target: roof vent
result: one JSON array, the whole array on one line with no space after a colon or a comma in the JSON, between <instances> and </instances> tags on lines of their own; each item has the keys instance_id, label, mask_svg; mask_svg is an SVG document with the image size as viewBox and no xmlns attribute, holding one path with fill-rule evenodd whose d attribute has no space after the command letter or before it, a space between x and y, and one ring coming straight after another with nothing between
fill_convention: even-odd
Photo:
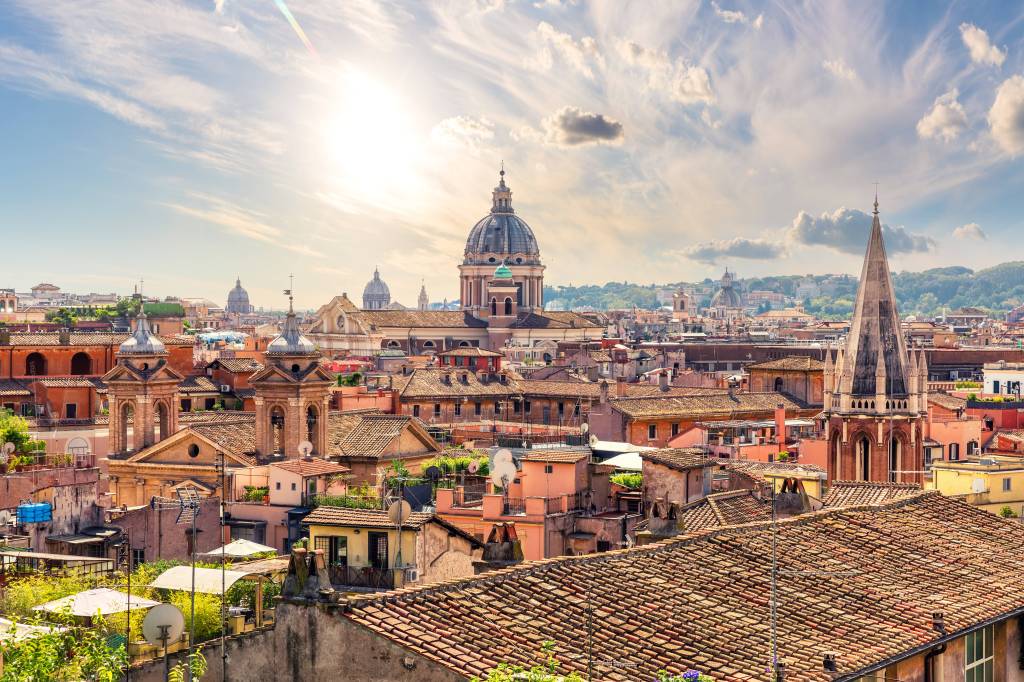
<instances>
[{"instance_id":1,"label":"roof vent","mask_svg":"<svg viewBox=\"0 0 1024 682\"><path fill-rule=\"evenodd\" d=\"M940 611L932 612L932 628L937 632L943 636L947 634L946 626L944 620L944 612Z\"/></svg>"},{"instance_id":2,"label":"roof vent","mask_svg":"<svg viewBox=\"0 0 1024 682\"><path fill-rule=\"evenodd\" d=\"M824 672L836 672L837 670L836 660L837 654L833 652L827 652L823 654L822 663Z\"/></svg>"}]
</instances>

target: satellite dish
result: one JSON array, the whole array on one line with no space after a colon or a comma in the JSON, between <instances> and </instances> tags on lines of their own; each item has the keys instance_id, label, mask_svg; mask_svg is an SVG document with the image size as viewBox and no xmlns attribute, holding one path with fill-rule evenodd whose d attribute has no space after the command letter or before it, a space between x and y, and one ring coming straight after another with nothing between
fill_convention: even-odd
<instances>
[{"instance_id":1,"label":"satellite dish","mask_svg":"<svg viewBox=\"0 0 1024 682\"><path fill-rule=\"evenodd\" d=\"M177 641L183 633L185 623L183 614L177 607L168 603L162 603L152 608L145 617L142 626L142 633L145 640L150 644L157 646L163 646L170 642Z\"/></svg>"},{"instance_id":2,"label":"satellite dish","mask_svg":"<svg viewBox=\"0 0 1024 682\"><path fill-rule=\"evenodd\" d=\"M424 471L424 475L433 482L435 482L441 478L442 474L441 469L435 466L430 466Z\"/></svg>"},{"instance_id":3,"label":"satellite dish","mask_svg":"<svg viewBox=\"0 0 1024 682\"><path fill-rule=\"evenodd\" d=\"M312 443L309 441L303 441L298 444L298 450L300 454L304 457L309 456L312 452L314 448Z\"/></svg>"},{"instance_id":4,"label":"satellite dish","mask_svg":"<svg viewBox=\"0 0 1024 682\"><path fill-rule=\"evenodd\" d=\"M13 453L16 449L16 445L12 442L8 442L4 444L2 449L4 453L9 454Z\"/></svg>"},{"instance_id":5,"label":"satellite dish","mask_svg":"<svg viewBox=\"0 0 1024 682\"><path fill-rule=\"evenodd\" d=\"M495 485L503 488L507 488L510 482L514 480L517 472L514 462L499 460L496 455L493 469L490 476L491 482Z\"/></svg>"},{"instance_id":6,"label":"satellite dish","mask_svg":"<svg viewBox=\"0 0 1024 682\"><path fill-rule=\"evenodd\" d=\"M474 474L478 472L480 467L479 466L479 462L476 460L471 460L467 468L469 473Z\"/></svg>"},{"instance_id":7,"label":"satellite dish","mask_svg":"<svg viewBox=\"0 0 1024 682\"><path fill-rule=\"evenodd\" d=\"M389 520L397 525L401 525L411 516L412 510L410 505L406 500L401 500L395 502L389 506L387 512Z\"/></svg>"},{"instance_id":8,"label":"satellite dish","mask_svg":"<svg viewBox=\"0 0 1024 682\"><path fill-rule=\"evenodd\" d=\"M493 458L494 463L497 464L503 462L513 462L513 456L511 450L505 448L501 448L494 453Z\"/></svg>"},{"instance_id":9,"label":"satellite dish","mask_svg":"<svg viewBox=\"0 0 1024 682\"><path fill-rule=\"evenodd\" d=\"M11 525L12 521L14 520L14 516L9 512L3 509L0 513L0 526L6 526Z\"/></svg>"},{"instance_id":10,"label":"satellite dish","mask_svg":"<svg viewBox=\"0 0 1024 682\"><path fill-rule=\"evenodd\" d=\"M584 422L581 426L581 431L584 435L585 434L589 432L589 424Z\"/></svg>"},{"instance_id":11,"label":"satellite dish","mask_svg":"<svg viewBox=\"0 0 1024 682\"><path fill-rule=\"evenodd\" d=\"M599 442L599 437L595 434L591 434L590 438L589 439L589 444L591 448L596 447Z\"/></svg>"}]
</instances>

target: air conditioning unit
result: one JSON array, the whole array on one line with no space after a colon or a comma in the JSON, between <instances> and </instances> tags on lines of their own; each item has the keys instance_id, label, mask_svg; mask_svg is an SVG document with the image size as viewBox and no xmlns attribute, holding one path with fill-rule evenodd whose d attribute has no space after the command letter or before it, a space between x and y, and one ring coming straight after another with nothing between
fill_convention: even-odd
<instances>
[{"instance_id":1,"label":"air conditioning unit","mask_svg":"<svg viewBox=\"0 0 1024 682\"><path fill-rule=\"evenodd\" d=\"M419 573L417 568L406 568L405 571L405 582L408 583L417 582L419 579Z\"/></svg>"},{"instance_id":2,"label":"air conditioning unit","mask_svg":"<svg viewBox=\"0 0 1024 682\"><path fill-rule=\"evenodd\" d=\"M223 393L229 393L232 391L232 387L229 385L220 385L220 392Z\"/></svg>"}]
</instances>

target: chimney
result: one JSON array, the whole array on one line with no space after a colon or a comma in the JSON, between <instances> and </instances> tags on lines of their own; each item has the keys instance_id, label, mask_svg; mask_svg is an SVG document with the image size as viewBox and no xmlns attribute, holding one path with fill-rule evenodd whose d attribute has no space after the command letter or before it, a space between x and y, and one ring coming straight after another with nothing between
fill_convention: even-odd
<instances>
[{"instance_id":1,"label":"chimney","mask_svg":"<svg viewBox=\"0 0 1024 682\"><path fill-rule=\"evenodd\" d=\"M607 403L609 395L609 386L607 380L600 381L600 396L599 401L601 405Z\"/></svg>"},{"instance_id":2,"label":"chimney","mask_svg":"<svg viewBox=\"0 0 1024 682\"><path fill-rule=\"evenodd\" d=\"M11 341L11 332L5 325L0 328L0 345L10 345Z\"/></svg>"},{"instance_id":3,"label":"chimney","mask_svg":"<svg viewBox=\"0 0 1024 682\"><path fill-rule=\"evenodd\" d=\"M659 374L659 389L664 392L667 392L669 389L669 378L668 376L669 370L665 369L662 369Z\"/></svg>"},{"instance_id":4,"label":"chimney","mask_svg":"<svg viewBox=\"0 0 1024 682\"><path fill-rule=\"evenodd\" d=\"M775 419L776 443L784 447L786 443L786 412L784 403L778 403L775 409Z\"/></svg>"},{"instance_id":5,"label":"chimney","mask_svg":"<svg viewBox=\"0 0 1024 682\"><path fill-rule=\"evenodd\" d=\"M627 390L627 385L625 377L618 377L616 384L616 397L620 398L625 397Z\"/></svg>"},{"instance_id":6,"label":"chimney","mask_svg":"<svg viewBox=\"0 0 1024 682\"><path fill-rule=\"evenodd\" d=\"M65 346L70 345L71 332L69 328L65 327L59 330L59 344Z\"/></svg>"}]
</instances>

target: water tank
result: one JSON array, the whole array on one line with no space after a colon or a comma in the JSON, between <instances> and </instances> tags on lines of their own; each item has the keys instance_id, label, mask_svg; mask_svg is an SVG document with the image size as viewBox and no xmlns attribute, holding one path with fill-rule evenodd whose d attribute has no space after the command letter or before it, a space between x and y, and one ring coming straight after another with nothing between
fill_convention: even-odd
<instances>
[{"instance_id":1,"label":"water tank","mask_svg":"<svg viewBox=\"0 0 1024 682\"><path fill-rule=\"evenodd\" d=\"M50 522L52 516L50 503L25 503L17 506L17 514L18 524L43 523Z\"/></svg>"}]
</instances>

